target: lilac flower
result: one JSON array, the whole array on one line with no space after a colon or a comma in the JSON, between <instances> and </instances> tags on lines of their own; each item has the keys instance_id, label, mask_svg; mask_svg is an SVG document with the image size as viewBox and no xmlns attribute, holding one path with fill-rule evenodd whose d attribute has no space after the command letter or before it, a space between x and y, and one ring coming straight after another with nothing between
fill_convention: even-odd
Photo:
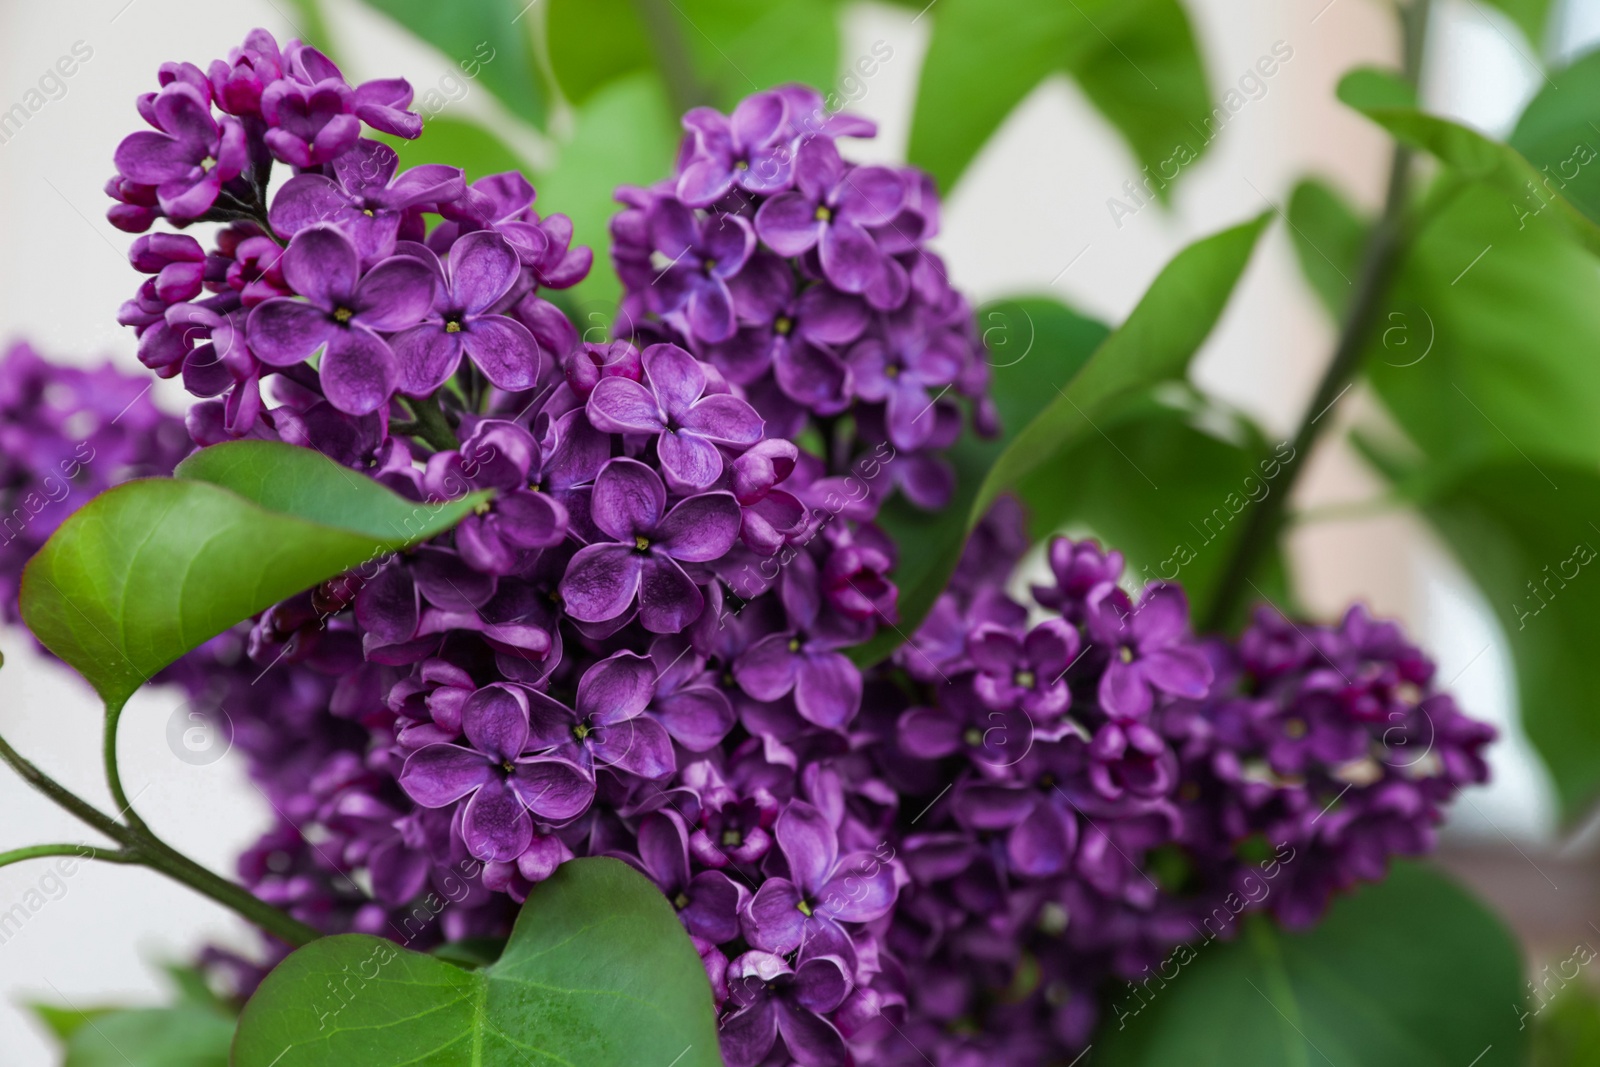
<instances>
[{"instance_id":1,"label":"lilac flower","mask_svg":"<svg viewBox=\"0 0 1600 1067\"><path fill-rule=\"evenodd\" d=\"M727 966L728 997L736 1009L720 1023L720 1049L729 1067L754 1067L765 1062L781 1036L788 1060L814 1067L841 1067L849 1061L846 1045L838 1030L823 1017L842 1004L851 986L844 963L832 956L810 956L793 968L778 954L759 950L744 953Z\"/></svg>"},{"instance_id":2,"label":"lilac flower","mask_svg":"<svg viewBox=\"0 0 1600 1067\"><path fill-rule=\"evenodd\" d=\"M964 359L957 338L947 332L929 331L913 312L885 318L883 338L869 336L852 346L847 357L854 375L856 394L867 401L886 403L887 437L899 449L918 449L929 443L937 430L936 399L929 391L941 392L956 380Z\"/></svg>"},{"instance_id":3,"label":"lilac flower","mask_svg":"<svg viewBox=\"0 0 1600 1067\"><path fill-rule=\"evenodd\" d=\"M819 414L832 415L844 410L852 394L852 377L848 366L834 350L859 338L870 322L867 307L859 297L839 291L824 283L806 287L796 298L785 298L774 316L754 325L742 326L731 339L706 347L706 356L736 384L751 385L770 369L784 395ZM780 276L781 283L792 292L793 282L787 272Z\"/></svg>"},{"instance_id":4,"label":"lilac flower","mask_svg":"<svg viewBox=\"0 0 1600 1067\"><path fill-rule=\"evenodd\" d=\"M128 181L155 188L157 199L164 214L182 222L198 218L214 205L223 183L240 175L249 164L243 127L234 118L226 117L219 123L211 114L209 95L186 83L174 82L158 93L150 106L150 118L157 131L141 131L128 135L117 148L115 160L119 172Z\"/></svg>"},{"instance_id":5,"label":"lilac flower","mask_svg":"<svg viewBox=\"0 0 1600 1067\"><path fill-rule=\"evenodd\" d=\"M698 208L710 206L736 187L756 194L770 194L788 187L793 173L793 152L784 136L788 115L784 98L775 92L757 93L740 101L729 118L705 106L693 109L684 116L683 125L693 136L693 159L683 169L677 183L677 196L687 205Z\"/></svg>"},{"instance_id":6,"label":"lilac flower","mask_svg":"<svg viewBox=\"0 0 1600 1067\"><path fill-rule=\"evenodd\" d=\"M1095 540L1075 541L1065 538L1056 538L1050 543L1047 559L1056 581L1056 586L1033 586L1032 593L1040 604L1060 612L1069 623L1080 624L1084 621L1089 594L1104 585L1115 585L1121 576L1124 565L1122 553L1115 551L1106 552Z\"/></svg>"},{"instance_id":7,"label":"lilac flower","mask_svg":"<svg viewBox=\"0 0 1600 1067\"><path fill-rule=\"evenodd\" d=\"M268 216L272 226L281 236L290 237L319 222L331 222L347 234L366 263L392 254L404 211L420 205L447 202L461 196L466 186L461 169L432 163L414 167L397 176L398 156L388 145L363 139L333 162L334 178L307 172L290 179L274 199Z\"/></svg>"},{"instance_id":8,"label":"lilac flower","mask_svg":"<svg viewBox=\"0 0 1600 1067\"><path fill-rule=\"evenodd\" d=\"M550 493L529 487L540 484L540 447L526 430L507 420L484 419L457 451L430 456L425 482L441 499L459 495L465 489L494 489L498 491L486 512L467 516L455 529L455 545L468 565L487 574L509 574L518 569L522 553L559 544L566 535L569 519L565 506Z\"/></svg>"},{"instance_id":9,"label":"lilac flower","mask_svg":"<svg viewBox=\"0 0 1600 1067\"><path fill-rule=\"evenodd\" d=\"M671 811L651 813L641 821L638 836L639 859L644 871L671 901L685 927L691 935L719 944L734 940L740 931L738 915L747 904L750 894L746 888L719 871L705 871L691 875L687 832L680 816Z\"/></svg>"},{"instance_id":10,"label":"lilac flower","mask_svg":"<svg viewBox=\"0 0 1600 1067\"><path fill-rule=\"evenodd\" d=\"M492 384L508 391L522 391L535 385L541 369L541 348L531 332L519 320L492 311L517 283L521 266L515 251L504 238L489 230L464 234L450 250L448 269L426 247L408 243L399 250L427 264L435 276L432 313L428 320L394 336L392 346L400 365L400 390L410 396L427 397L455 373L464 352Z\"/></svg>"},{"instance_id":11,"label":"lilac flower","mask_svg":"<svg viewBox=\"0 0 1600 1067\"><path fill-rule=\"evenodd\" d=\"M673 633L681 630L699 615L705 601L680 563L707 563L727 553L739 533L739 506L730 493L716 492L689 497L667 511L665 490L657 474L638 461L619 457L606 465L595 479L590 518L609 541L584 546L572 560L559 587L568 612L579 621L600 622L616 618L638 605L640 622L652 633Z\"/></svg>"},{"instance_id":12,"label":"lilac flower","mask_svg":"<svg viewBox=\"0 0 1600 1067\"><path fill-rule=\"evenodd\" d=\"M648 779L661 779L674 771L675 760L668 732L646 713L654 694L654 669L649 659L622 651L587 668L578 684L573 709L535 690L528 692L533 742L583 768L589 776L589 792L593 792L593 774L595 767L609 767Z\"/></svg>"},{"instance_id":13,"label":"lilac flower","mask_svg":"<svg viewBox=\"0 0 1600 1067\"><path fill-rule=\"evenodd\" d=\"M723 460L718 446L743 450L762 438L763 421L747 403L727 393L706 394L707 380L702 365L677 345L659 344L646 349L642 356L643 384L620 375L601 378L586 401L590 421L600 430L616 433L654 434L662 469L677 490L702 490L713 484L722 474Z\"/></svg>"},{"instance_id":14,"label":"lilac flower","mask_svg":"<svg viewBox=\"0 0 1600 1067\"><path fill-rule=\"evenodd\" d=\"M817 601L809 598L798 613L790 612L793 629L769 635L751 645L735 662L733 672L744 691L759 701L776 701L793 692L797 710L806 721L828 729L843 730L855 716L861 705L862 685L861 673L837 648L843 643L824 633L811 634L808 629L817 622ZM797 567L801 556L790 567Z\"/></svg>"},{"instance_id":15,"label":"lilac flower","mask_svg":"<svg viewBox=\"0 0 1600 1067\"><path fill-rule=\"evenodd\" d=\"M270 299L252 310L247 322L247 337L251 350L265 365L288 368L309 358L319 347L327 346L317 370L329 401L348 414L366 414L388 402L400 375L391 347L377 332L401 330L419 321L432 303L436 282L423 262L403 256L387 260L362 274L356 247L335 227L320 224L297 233L283 254L282 271L286 280L306 301L283 298Z\"/></svg>"},{"instance_id":16,"label":"lilac flower","mask_svg":"<svg viewBox=\"0 0 1600 1067\"><path fill-rule=\"evenodd\" d=\"M400 785L423 807L440 808L467 799L462 815L462 833L471 854L482 860L507 861L516 859L533 841L532 816L555 822L568 821L585 811L592 797L592 785L577 764L558 756L529 754L530 736L528 698L521 689L505 685L493 685L474 692L461 709L462 729L472 748L451 744L432 744L410 755L400 776Z\"/></svg>"},{"instance_id":17,"label":"lilac flower","mask_svg":"<svg viewBox=\"0 0 1600 1067\"><path fill-rule=\"evenodd\" d=\"M732 336L736 328L735 305L729 282L745 265L755 248L756 235L747 220L733 215L697 220L692 210L676 198L660 197L648 211L648 238L663 261L648 291L659 315L680 317L688 334L707 342L721 342Z\"/></svg>"},{"instance_id":18,"label":"lilac flower","mask_svg":"<svg viewBox=\"0 0 1600 1067\"><path fill-rule=\"evenodd\" d=\"M768 878L757 890L745 916L745 934L753 946L783 955L809 946L811 952L848 951L849 935L839 924L871 922L887 913L894 905L897 890L893 869L870 851L856 852L840 860L835 830L820 810L804 801L792 801L776 819L775 839L788 865L789 878Z\"/></svg>"},{"instance_id":19,"label":"lilac flower","mask_svg":"<svg viewBox=\"0 0 1600 1067\"><path fill-rule=\"evenodd\" d=\"M1036 721L1047 722L1064 713L1070 705L1072 695L1063 677L1078 653L1080 641L1077 629L1059 620L1044 620L1020 640L1012 630L991 624L981 626L968 637L968 653L978 670L973 686L985 703L996 709L1019 705Z\"/></svg>"},{"instance_id":20,"label":"lilac flower","mask_svg":"<svg viewBox=\"0 0 1600 1067\"><path fill-rule=\"evenodd\" d=\"M1111 655L1099 684L1099 701L1110 715L1125 718L1142 718L1154 707L1154 690L1189 699L1204 698L1212 679L1211 667L1202 654L1185 644L1188 610L1185 594L1177 586L1157 584L1149 587L1136 609L1125 592L1114 586L1102 585L1090 594L1086 610L1090 637Z\"/></svg>"},{"instance_id":21,"label":"lilac flower","mask_svg":"<svg viewBox=\"0 0 1600 1067\"><path fill-rule=\"evenodd\" d=\"M275 158L303 169L326 164L337 158L356 142L360 131L360 121L354 114L355 92L341 80L326 80L308 84L289 79L281 79L266 87L261 96L261 112L268 126L263 138Z\"/></svg>"},{"instance_id":22,"label":"lilac flower","mask_svg":"<svg viewBox=\"0 0 1600 1067\"><path fill-rule=\"evenodd\" d=\"M892 170L879 166L847 168L830 139L815 138L805 141L798 150L795 167L795 191L783 193L762 204L755 217L756 232L765 243L782 256L797 256L817 247L823 273L834 286L847 293L865 294L877 307L893 307L895 302L879 303L892 288L890 273L900 268L879 249L867 228L891 223L900 210L907 194L901 177Z\"/></svg>"}]
</instances>

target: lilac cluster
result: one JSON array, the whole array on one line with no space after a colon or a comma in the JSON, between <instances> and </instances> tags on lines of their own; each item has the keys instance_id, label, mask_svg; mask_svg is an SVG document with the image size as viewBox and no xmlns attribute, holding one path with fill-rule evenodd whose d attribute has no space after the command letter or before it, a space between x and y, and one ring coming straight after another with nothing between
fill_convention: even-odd
<instances>
[{"instance_id":1,"label":"lilac cluster","mask_svg":"<svg viewBox=\"0 0 1600 1067\"><path fill-rule=\"evenodd\" d=\"M180 376L191 393L209 399L189 413L190 432L201 445L232 438L265 437L315 447L352 465L368 463L388 435L388 421L414 419L438 389L457 378L474 401L487 389L528 392L577 344L574 330L537 290L568 287L585 277L593 258L588 249L571 249L571 220L533 212L534 189L518 172L486 176L468 186L462 169L430 163L401 171L395 149L361 135L363 123L382 133L413 139L421 133L421 118L408 110L412 88L399 78L350 87L325 55L296 41L281 51L270 34L258 29L228 58L203 71L191 64L166 64L159 71L160 91L140 98L139 113L154 129L129 134L116 151L110 220L130 232L142 233L163 216L180 228L198 220L227 222L209 252L189 234L158 232L139 237L129 253L134 268L149 276L118 317L139 336L139 360L162 377ZM273 162L290 166L294 175L268 200Z\"/></svg>"},{"instance_id":2,"label":"lilac cluster","mask_svg":"<svg viewBox=\"0 0 1600 1067\"><path fill-rule=\"evenodd\" d=\"M961 397L968 400L979 432L995 433L998 421L986 394L989 367L967 300L950 286L942 260L926 246L939 230L939 198L930 176L914 169L848 163L840 154L837 139L875 136L869 121L825 109L822 95L804 86L788 85L747 97L728 117L706 107L688 112L675 176L649 189L628 187L617 192L625 208L612 220L613 258L626 291L621 318L637 338L673 341L717 368L730 383L742 388L775 434L797 439L807 427L822 431L824 448L848 457L889 448L897 456L888 477L870 486L876 502L898 487L917 507L944 507L954 490L954 471L940 455L962 432Z\"/></svg>"},{"instance_id":3,"label":"lilac cluster","mask_svg":"<svg viewBox=\"0 0 1600 1067\"><path fill-rule=\"evenodd\" d=\"M874 762L907 811L926 804L892 841L909 877L882 940L908 974L906 1021L863 1062L1039 1063L1082 1049L1107 1006L1123 1017L1144 999L1116 1002L1117 979L1159 989L1202 941L1233 937L1242 914L1263 909L1294 929L1317 921L1335 893L1385 875L1390 857L1426 852L1445 806L1462 787L1488 779L1481 752L1495 731L1461 714L1450 697L1433 689L1433 666L1395 627L1353 607L1339 626L1298 625L1266 607L1237 641L1190 636L1185 596L1177 586L1155 582L1133 598L1120 587L1123 559L1092 542L1054 541L1048 555L1055 582L1032 590L1043 621L1002 593L992 577L1016 561L1002 546L1020 546L1013 515L1001 509L969 548L956 582L898 660L925 688L909 703L886 688L871 710Z\"/></svg>"},{"instance_id":4,"label":"lilac cluster","mask_svg":"<svg viewBox=\"0 0 1600 1067\"><path fill-rule=\"evenodd\" d=\"M415 136L403 81L349 87L325 56L256 31L225 63L167 66L139 111L151 125L119 148L113 221L140 232L155 219L225 222L211 251L181 232L139 236L130 258L148 279L123 310L145 365L199 396L186 425L198 445L249 436L308 446L422 504L489 489L493 498L450 533L294 596L184 658L164 676L224 719L279 822L240 862L246 885L321 930L375 932L414 947L504 935L531 888L573 856L619 856L661 887L703 957L729 1064L1038 1063L1083 1048L1108 996L1205 931L1228 937L1242 911L1263 907L1293 926L1314 920L1334 893L1429 845L1443 803L1486 773L1479 753L1493 732L1461 715L1396 629L1354 610L1338 627L1298 626L1266 613L1236 642L1193 636L1181 588L1124 589L1121 557L1090 542L1051 545L1053 579L1025 607L1003 591L1027 544L1017 503L1003 499L975 533L947 592L895 660L863 671L846 653L896 621L895 544L872 520L894 488L923 508L947 503L954 477L942 454L967 423L995 429L972 314L924 243L938 228L937 196L925 175L843 162L835 141L873 131L797 86L756 94L728 116L692 111L674 180L620 193L613 254L626 287L627 338L589 345L540 290L574 285L591 265L563 215L535 215L527 180L431 165L408 169L359 127ZM71 417L39 410L47 374L35 385L0 390L0 432L12 488L34 484ZM1266 896L1249 888L1263 847L1280 868ZM296 171L267 202L273 160ZM91 414L112 401L110 390L77 398ZM160 470L176 455L129 452ZM171 427L135 404L141 427Z\"/></svg>"},{"instance_id":5,"label":"lilac cluster","mask_svg":"<svg viewBox=\"0 0 1600 1067\"><path fill-rule=\"evenodd\" d=\"M18 620L18 583L22 567L68 515L103 490L132 478L168 474L190 447L181 421L162 412L149 398L149 380L121 373L108 364L89 370L48 363L25 344L15 344L0 360L0 620Z\"/></svg>"}]
</instances>

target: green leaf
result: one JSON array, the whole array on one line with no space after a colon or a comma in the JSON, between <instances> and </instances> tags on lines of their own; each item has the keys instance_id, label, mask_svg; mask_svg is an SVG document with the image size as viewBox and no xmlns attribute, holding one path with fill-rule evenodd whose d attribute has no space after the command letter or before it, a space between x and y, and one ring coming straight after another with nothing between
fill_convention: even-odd
<instances>
[{"instance_id":1,"label":"green leaf","mask_svg":"<svg viewBox=\"0 0 1600 1067\"><path fill-rule=\"evenodd\" d=\"M898 494L887 502L876 519L895 543L899 554L894 573L899 590L900 630L889 629L849 653L862 666L880 661L908 638L942 592L965 542L972 504L984 477L1011 438L1043 408L1053 395L1047 383L1072 380L1110 331L1102 323L1083 317L1050 298L1033 297L987 305L976 315L991 365L990 394L997 406L1003 433L992 441L965 434L947 454L957 476L955 497L946 508L930 513L915 507ZM863 469L860 476L870 481L874 472Z\"/></svg>"},{"instance_id":2,"label":"green leaf","mask_svg":"<svg viewBox=\"0 0 1600 1067\"><path fill-rule=\"evenodd\" d=\"M1554 191L1570 201L1589 218L1600 221L1600 128L1600 52L1593 52L1548 77L1548 82L1526 107L1509 139L1509 144L1540 171L1540 197Z\"/></svg>"},{"instance_id":3,"label":"green leaf","mask_svg":"<svg viewBox=\"0 0 1600 1067\"><path fill-rule=\"evenodd\" d=\"M1367 68L1353 71L1340 80L1338 98L1382 126L1400 141L1433 154L1464 179L1485 183L1499 190L1508 202L1506 207L1520 219L1531 218L1547 211L1561 222L1590 252L1600 254L1600 227L1566 198L1542 185L1543 173L1515 150L1457 123L1416 110L1408 101L1409 90L1392 74Z\"/></svg>"},{"instance_id":4,"label":"green leaf","mask_svg":"<svg viewBox=\"0 0 1600 1067\"><path fill-rule=\"evenodd\" d=\"M1494 1067L1521 1063L1527 1035L1518 1031L1516 1011L1523 998L1521 956L1511 936L1488 910L1443 876L1413 864L1397 864L1388 879L1338 901L1319 925L1306 933L1284 933L1259 916L1247 922L1244 934L1232 942L1206 941L1173 952L1154 978L1112 1002L1093 1055L1102 1067L1160 1067L1180 1063L1194 1067L1314 1067L1329 1064L1369 1067Z\"/></svg>"},{"instance_id":5,"label":"green leaf","mask_svg":"<svg viewBox=\"0 0 1600 1067\"><path fill-rule=\"evenodd\" d=\"M55 1037L64 1043L88 1023L120 1010L116 1008L100 1007L82 1009L66 1008L44 1003L27 1004L28 1009L48 1028Z\"/></svg>"},{"instance_id":6,"label":"green leaf","mask_svg":"<svg viewBox=\"0 0 1600 1067\"><path fill-rule=\"evenodd\" d=\"M446 531L486 498L482 493L441 505L416 504L308 449L270 442L232 442L201 450L182 463L175 478L135 480L102 493L66 520L25 568L20 599L24 621L44 645L84 676L109 706L119 706L153 674L205 640L286 597L378 557Z\"/></svg>"},{"instance_id":7,"label":"green leaf","mask_svg":"<svg viewBox=\"0 0 1600 1067\"><path fill-rule=\"evenodd\" d=\"M1367 224L1334 188L1322 181L1311 179L1299 182L1292 191L1287 213L1291 237L1302 271L1325 307L1337 322L1342 320L1352 294L1367 232Z\"/></svg>"},{"instance_id":8,"label":"green leaf","mask_svg":"<svg viewBox=\"0 0 1600 1067\"><path fill-rule=\"evenodd\" d=\"M425 119L423 135L413 141L381 134L377 138L392 146L399 156L401 170L430 162L464 168L469 183L485 175L512 170L525 170L528 164L488 129L474 122L438 115Z\"/></svg>"},{"instance_id":9,"label":"green leaf","mask_svg":"<svg viewBox=\"0 0 1600 1067\"><path fill-rule=\"evenodd\" d=\"M1017 492L1027 506L1031 538L1038 541L1062 530L1089 530L1126 555L1129 575L1139 582L1182 581L1193 618L1206 617L1248 512L1281 488L1276 481L1293 449L1288 442L1273 447L1248 419L1208 404L1185 389L1162 387L1160 397L1144 397L1100 424L1103 435L1095 432L1025 479ZM1275 552L1271 580L1261 590L1287 611L1283 560Z\"/></svg>"},{"instance_id":10,"label":"green leaf","mask_svg":"<svg viewBox=\"0 0 1600 1067\"><path fill-rule=\"evenodd\" d=\"M1124 324L1109 336L1092 359L1066 387L1050 383L1057 395L1011 442L987 474L972 507L971 522L975 522L1000 494L1036 469L1057 462L1061 451L1095 430L1094 418L1157 382L1183 376L1189 362L1214 327L1272 215L1266 213L1251 221L1199 240L1181 251L1159 274Z\"/></svg>"},{"instance_id":11,"label":"green leaf","mask_svg":"<svg viewBox=\"0 0 1600 1067\"><path fill-rule=\"evenodd\" d=\"M1577 462L1600 463L1600 363L1590 354L1600 350L1600 281L1594 259L1573 244L1557 227L1539 217L1524 224L1508 209L1500 192L1477 184L1440 189L1422 211L1430 217L1401 265L1363 357L1363 365L1383 401L1412 440L1438 461L1473 462L1492 455L1565 457Z\"/></svg>"},{"instance_id":12,"label":"green leaf","mask_svg":"<svg viewBox=\"0 0 1600 1067\"><path fill-rule=\"evenodd\" d=\"M1563 978L1569 963L1579 963L1580 967L1593 959L1593 950L1584 945L1588 958L1578 952L1554 965L1557 973L1568 983L1545 1004L1530 1006L1532 1017L1531 1067L1600 1067L1600 1004L1583 978Z\"/></svg>"},{"instance_id":13,"label":"green leaf","mask_svg":"<svg viewBox=\"0 0 1600 1067\"><path fill-rule=\"evenodd\" d=\"M651 66L653 58L650 42L639 20L633 0L550 0L546 29L551 66L557 82L566 98L575 105L582 105L604 85L622 76Z\"/></svg>"},{"instance_id":14,"label":"green leaf","mask_svg":"<svg viewBox=\"0 0 1600 1067\"><path fill-rule=\"evenodd\" d=\"M269 975L242 1013L233 1049L233 1067L399 1067L402 1063L447 1067L489 1064L579 1064L589 1067L667 1066L715 1067L721 1063L711 993L700 959L667 900L644 877L616 859L592 858L568 862L531 892L500 960L474 972L363 934L320 939L292 954Z\"/></svg>"},{"instance_id":15,"label":"green leaf","mask_svg":"<svg viewBox=\"0 0 1600 1067\"><path fill-rule=\"evenodd\" d=\"M589 278L564 296L580 332L590 329L589 314L608 316L614 311L622 290L604 250L609 247L608 221L621 207L612 197L618 185L649 185L670 171L677 142L664 92L658 80L643 70L605 86L578 110L573 138L563 146L555 168L540 176L540 202L556 205L574 221L574 243L587 245L597 251Z\"/></svg>"},{"instance_id":16,"label":"green leaf","mask_svg":"<svg viewBox=\"0 0 1600 1067\"><path fill-rule=\"evenodd\" d=\"M443 53L465 74L476 70L476 78L516 114L535 128L542 128L547 116L548 100L530 40L535 14L523 0L451 0L450 4L429 0L364 0L370 6L392 18L425 43ZM427 108L429 86L423 86L416 104Z\"/></svg>"},{"instance_id":17,"label":"green leaf","mask_svg":"<svg viewBox=\"0 0 1600 1067\"><path fill-rule=\"evenodd\" d=\"M96 1015L75 1030L66 1041L63 1067L228 1067L234 1024L231 1017L193 1004L170 1008L115 1010Z\"/></svg>"},{"instance_id":18,"label":"green leaf","mask_svg":"<svg viewBox=\"0 0 1600 1067\"><path fill-rule=\"evenodd\" d=\"M1007 435L998 442L960 441L950 456L957 470L957 493L949 506L937 515L921 515L903 503L886 508L879 518L902 552L893 575L899 589L899 624L849 652L857 664L879 663L910 637L947 584L969 532L1000 494L1015 487L1037 468L1066 472L1060 457L1095 430L1096 422L1160 381L1180 377L1220 315L1270 216L1264 216L1193 243L1166 266L1121 328L1107 336L1087 362L1082 360L1083 342L1092 339L1092 331L1059 318L1061 333L1039 331L1041 360L1021 341L1022 327L1003 311L979 320L992 347L998 335L1005 344L989 357L996 368L993 386Z\"/></svg>"},{"instance_id":19,"label":"green leaf","mask_svg":"<svg viewBox=\"0 0 1600 1067\"><path fill-rule=\"evenodd\" d=\"M1583 467L1513 456L1465 470L1430 498L1425 512L1486 596L1506 635L1514 661L1522 726L1550 772L1565 820L1571 823L1587 814L1600 788L1600 683L1594 668L1594 650L1600 646L1600 566L1593 563L1600 540L1600 475L1591 464Z\"/></svg>"},{"instance_id":20,"label":"green leaf","mask_svg":"<svg viewBox=\"0 0 1600 1067\"><path fill-rule=\"evenodd\" d=\"M948 191L1008 114L1042 79L1059 72L1072 76L1130 144L1141 162L1155 167L1170 159L1181 142L1197 157L1209 141L1202 128L1212 114L1202 59L1183 8L1174 0L1079 0L1065 5L1057 0L943 0L928 12L935 25L921 74L909 148L910 161L932 173L942 188Z\"/></svg>"},{"instance_id":21,"label":"green leaf","mask_svg":"<svg viewBox=\"0 0 1600 1067\"><path fill-rule=\"evenodd\" d=\"M609 82L638 71L658 68L662 49L680 48L687 52L698 92L710 103L726 111L748 94L788 82L802 82L827 93L839 72L838 5L835 0L676 0L659 8L677 42L653 44L662 33L641 20L637 5L627 0L551 0L548 28L552 66L564 94L575 104L582 104Z\"/></svg>"}]
</instances>

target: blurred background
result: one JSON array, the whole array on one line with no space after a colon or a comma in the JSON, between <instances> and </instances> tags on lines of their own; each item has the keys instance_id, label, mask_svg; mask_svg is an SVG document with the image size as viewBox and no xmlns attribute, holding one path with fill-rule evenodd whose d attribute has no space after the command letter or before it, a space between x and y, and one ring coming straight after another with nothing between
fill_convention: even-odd
<instances>
[{"instance_id":1,"label":"blurred background","mask_svg":"<svg viewBox=\"0 0 1600 1067\"><path fill-rule=\"evenodd\" d=\"M1057 75L1034 89L987 143L947 202L937 248L972 301L1045 292L1109 322L1124 317L1161 266L1190 239L1285 203L1296 178L1320 173L1376 210L1387 168L1388 144L1377 128L1333 100L1339 75L1360 62L1392 62L1397 46L1393 15L1380 0L1185 0L1217 98L1267 55L1288 56L1179 183L1170 209L1153 203L1130 214L1111 209L1142 165L1072 81ZM0 294L0 339L27 340L53 360L138 367L133 335L116 324L116 310L138 284L124 253L129 240L103 220L112 148L136 123L134 96L151 89L159 62L222 56L257 24L284 38L300 35L301 10L285 0L58 0L0 8L0 112L23 97L60 55L90 53L59 93L0 145ZM1290 543L1303 605L1326 616L1354 599L1404 621L1469 713L1500 726L1492 785L1464 793L1446 829L1442 862L1474 884L1517 928L1535 966L1600 933L1600 885L1591 830L1557 831L1552 786L1518 728L1506 641L1491 613L1437 540L1409 515L1369 513L1382 488L1337 434L1329 434L1297 490L1296 507L1320 517L1297 527ZM160 962L186 958L207 942L249 948L252 936L223 909L144 869L81 864L70 878L42 885L42 866L0 868L0 913L35 890L45 900L14 933L0 932L0 1061L23 1067L52 1062L52 1045L20 1005L153 1001ZM1333 330L1298 271L1287 226L1278 223L1196 365L1198 384L1252 416L1275 439L1291 435L1333 345ZM129 706L122 725L123 778L143 815L177 847L220 871L269 824L269 807L231 755L201 766L180 760L167 745L169 723L186 712L174 691L144 691ZM1424 72L1424 106L1501 137L1542 81L1525 39L1506 17L1476 0L1437 3ZM19 750L86 796L99 800L99 704L67 669L44 662L20 631L0 631L0 728ZM851 108L880 123L879 139L858 146L857 158L903 160L931 21L912 7L846 4L840 60L888 53ZM353 0L328 0L322 7L351 81L404 74L420 92L454 72L455 63ZM0 849L43 840L79 840L81 828L10 775L0 775ZM1558 1L1546 56L1572 56L1600 41L1600 0ZM554 147L508 123L503 137L535 171L549 164ZM495 124L501 117L488 93L469 91L450 108ZM1337 406L1335 418L1354 422L1373 410L1357 392ZM541 185L541 210L563 211L559 186ZM156 400L182 410L176 383L156 383Z\"/></svg>"}]
</instances>

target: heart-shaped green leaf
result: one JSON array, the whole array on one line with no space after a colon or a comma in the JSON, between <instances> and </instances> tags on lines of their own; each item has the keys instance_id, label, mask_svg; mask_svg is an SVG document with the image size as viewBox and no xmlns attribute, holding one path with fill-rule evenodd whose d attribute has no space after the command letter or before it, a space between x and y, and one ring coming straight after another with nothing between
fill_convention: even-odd
<instances>
[{"instance_id":1,"label":"heart-shaped green leaf","mask_svg":"<svg viewBox=\"0 0 1600 1067\"><path fill-rule=\"evenodd\" d=\"M1313 1067L1330 1064L1369 1067L1498 1067L1520 1063L1526 1039L1517 1015L1523 997L1521 956L1512 937L1489 911L1443 876L1416 865L1400 864L1386 879L1336 903L1324 920L1308 932L1288 935L1257 916L1233 942L1204 941L1177 949L1145 980L1111 1001L1093 1056L1104 1067L1162 1067L1177 1063L1199 1067ZM1289 891L1264 881L1268 893Z\"/></svg>"},{"instance_id":2,"label":"heart-shaped green leaf","mask_svg":"<svg viewBox=\"0 0 1600 1067\"><path fill-rule=\"evenodd\" d=\"M309 449L267 441L225 443L199 451L179 466L176 478L131 481L99 495L63 523L24 570L20 600L24 621L44 645L84 676L109 706L118 706L160 669L209 638L281 600L326 579L446 531L487 498L482 493L439 505L417 504Z\"/></svg>"},{"instance_id":3,"label":"heart-shaped green leaf","mask_svg":"<svg viewBox=\"0 0 1600 1067\"><path fill-rule=\"evenodd\" d=\"M270 974L243 1011L233 1048L233 1067L477 1067L484 1064L579 1065L586 1067L716 1067L721 1064L711 992L700 959L666 899L646 878L616 859L593 858L570 861L532 890L499 961L472 972L365 934L325 938L294 952Z\"/></svg>"}]
</instances>

